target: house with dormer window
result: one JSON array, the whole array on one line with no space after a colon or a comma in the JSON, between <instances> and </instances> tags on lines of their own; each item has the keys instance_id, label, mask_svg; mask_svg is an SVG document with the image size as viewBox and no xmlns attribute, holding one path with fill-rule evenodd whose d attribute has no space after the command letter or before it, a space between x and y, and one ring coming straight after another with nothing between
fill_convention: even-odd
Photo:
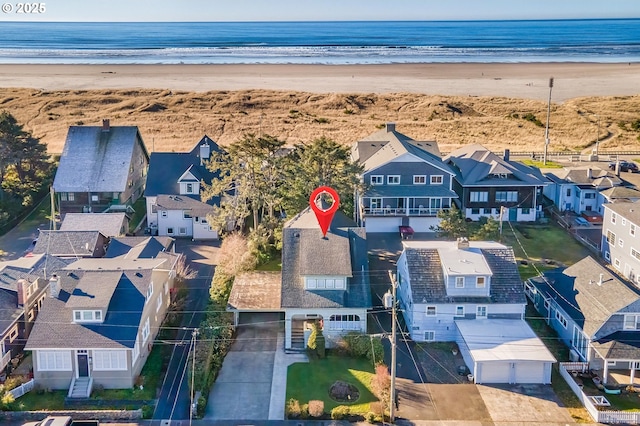
<instances>
[{"instance_id":1,"label":"house with dormer window","mask_svg":"<svg viewBox=\"0 0 640 426\"><path fill-rule=\"evenodd\" d=\"M417 141L397 131L394 123L387 123L384 128L356 142L352 149L352 159L363 165L364 171L362 178L366 188L364 192L356 194L356 211L358 224L365 227L368 232L398 232L400 226L410 227L417 232L430 232L430 227L439 224L438 212L451 206L452 202L457 196L452 187L454 172L441 159L436 141Z\"/></svg>"},{"instance_id":2,"label":"house with dormer window","mask_svg":"<svg viewBox=\"0 0 640 426\"><path fill-rule=\"evenodd\" d=\"M455 172L453 187L458 196L456 201L465 218L475 220L484 217L513 221L535 221L542 210L542 192L547 182L538 169L510 160L508 150L505 151L504 157L500 157L478 144L471 144L454 151L443 159Z\"/></svg>"},{"instance_id":3,"label":"house with dormer window","mask_svg":"<svg viewBox=\"0 0 640 426\"><path fill-rule=\"evenodd\" d=\"M465 361L473 375L476 383L551 383L551 366L555 359L524 320L526 298L512 249L499 243L461 240L456 241L405 241L403 251L397 263L397 295L407 328L412 339L416 341L441 341L456 342Z\"/></svg>"},{"instance_id":4,"label":"house with dormer window","mask_svg":"<svg viewBox=\"0 0 640 426\"><path fill-rule=\"evenodd\" d=\"M168 152L155 152L151 154L147 184L144 195L146 199L147 223L150 233L154 235L176 237L189 237L195 239L214 239L218 237L217 231L210 226L206 217L220 201L219 197L213 197L205 203L201 201L200 193L202 183L210 184L217 175L217 171L210 171L207 167L207 163L213 153L220 152L218 145L205 135L191 151L182 153Z\"/></svg>"}]
</instances>

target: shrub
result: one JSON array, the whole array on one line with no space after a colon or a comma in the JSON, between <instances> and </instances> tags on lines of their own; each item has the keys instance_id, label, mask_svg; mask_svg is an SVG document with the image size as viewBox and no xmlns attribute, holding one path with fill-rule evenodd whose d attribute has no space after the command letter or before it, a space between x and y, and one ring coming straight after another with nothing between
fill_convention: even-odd
<instances>
[{"instance_id":1,"label":"shrub","mask_svg":"<svg viewBox=\"0 0 640 426\"><path fill-rule=\"evenodd\" d=\"M376 423L376 414L370 411L365 414L365 421L366 421L371 424Z\"/></svg>"},{"instance_id":2,"label":"shrub","mask_svg":"<svg viewBox=\"0 0 640 426\"><path fill-rule=\"evenodd\" d=\"M151 419L153 415L154 411L154 406L152 405L144 405L141 407L142 413L142 415L144 419Z\"/></svg>"},{"instance_id":3,"label":"shrub","mask_svg":"<svg viewBox=\"0 0 640 426\"><path fill-rule=\"evenodd\" d=\"M325 354L325 339L323 335L322 330L318 322L314 322L312 326L312 330L308 340L307 346L308 350L312 356L315 355L320 358L324 358Z\"/></svg>"},{"instance_id":4,"label":"shrub","mask_svg":"<svg viewBox=\"0 0 640 426\"><path fill-rule=\"evenodd\" d=\"M309 404L303 404L301 407L300 418L303 419L308 419L309 417Z\"/></svg>"},{"instance_id":5,"label":"shrub","mask_svg":"<svg viewBox=\"0 0 640 426\"><path fill-rule=\"evenodd\" d=\"M380 412L388 407L390 396L391 382L391 378L387 366L383 365L378 365L375 370L375 375L371 382L371 386L373 394L380 400L381 407Z\"/></svg>"},{"instance_id":6,"label":"shrub","mask_svg":"<svg viewBox=\"0 0 640 426\"><path fill-rule=\"evenodd\" d=\"M350 407L342 405L336 407L331 410L331 419L336 420L343 420L348 418L350 414Z\"/></svg>"},{"instance_id":7,"label":"shrub","mask_svg":"<svg viewBox=\"0 0 640 426\"><path fill-rule=\"evenodd\" d=\"M226 305L229 296L234 282L234 277L228 274L221 269L216 269L212 282L210 289L210 296L213 301L217 303Z\"/></svg>"},{"instance_id":8,"label":"shrub","mask_svg":"<svg viewBox=\"0 0 640 426\"><path fill-rule=\"evenodd\" d=\"M197 401L196 412L197 417L199 418L203 418L204 417L206 408L207 400L204 396L200 396Z\"/></svg>"},{"instance_id":9,"label":"shrub","mask_svg":"<svg viewBox=\"0 0 640 426\"><path fill-rule=\"evenodd\" d=\"M319 418L323 416L324 412L324 402L320 400L310 400L308 406L309 417Z\"/></svg>"},{"instance_id":10,"label":"shrub","mask_svg":"<svg viewBox=\"0 0 640 426\"><path fill-rule=\"evenodd\" d=\"M287 417L288 418L293 418L293 419L301 417L302 411L299 401L296 399L292 398L287 401L286 409L285 409Z\"/></svg>"},{"instance_id":11,"label":"shrub","mask_svg":"<svg viewBox=\"0 0 640 426\"><path fill-rule=\"evenodd\" d=\"M534 124L539 127L544 127L544 124L532 113L527 113L522 116L522 117L524 120L532 122Z\"/></svg>"},{"instance_id":12,"label":"shrub","mask_svg":"<svg viewBox=\"0 0 640 426\"><path fill-rule=\"evenodd\" d=\"M374 403L370 403L370 412L374 414L374 421L382 421L382 419L385 413L384 414L385 406L380 402L372 402Z\"/></svg>"},{"instance_id":13,"label":"shrub","mask_svg":"<svg viewBox=\"0 0 640 426\"><path fill-rule=\"evenodd\" d=\"M370 360L375 364L381 363L383 361L384 351L381 340L380 338L376 338L357 332L350 332L342 337L338 343L338 348L349 356L357 358L365 358Z\"/></svg>"},{"instance_id":14,"label":"shrub","mask_svg":"<svg viewBox=\"0 0 640 426\"><path fill-rule=\"evenodd\" d=\"M256 264L256 260L249 249L247 238L239 233L232 233L225 237L222 243L216 259L217 265L216 271L222 270L227 276L234 276L243 271L252 270Z\"/></svg>"}]
</instances>

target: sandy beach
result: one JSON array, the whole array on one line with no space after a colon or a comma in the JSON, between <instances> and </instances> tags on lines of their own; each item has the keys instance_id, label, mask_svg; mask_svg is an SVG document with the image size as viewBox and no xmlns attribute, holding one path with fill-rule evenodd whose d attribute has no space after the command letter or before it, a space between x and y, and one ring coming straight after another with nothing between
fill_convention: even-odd
<instances>
[{"instance_id":1,"label":"sandy beach","mask_svg":"<svg viewBox=\"0 0 640 426\"><path fill-rule=\"evenodd\" d=\"M640 93L640 64L564 63L452 63L446 64L332 65L0 65L0 88L29 88L47 90L131 89L135 88L201 92L259 89L319 93L412 93L454 96L498 96L538 100L548 99L548 78L554 76L553 101L560 102L577 97L634 95Z\"/></svg>"}]
</instances>

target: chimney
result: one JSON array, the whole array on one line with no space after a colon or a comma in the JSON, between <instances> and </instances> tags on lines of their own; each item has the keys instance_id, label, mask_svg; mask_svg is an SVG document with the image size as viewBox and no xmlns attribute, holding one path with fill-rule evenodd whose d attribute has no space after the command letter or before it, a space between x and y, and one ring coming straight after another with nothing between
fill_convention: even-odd
<instances>
[{"instance_id":1,"label":"chimney","mask_svg":"<svg viewBox=\"0 0 640 426\"><path fill-rule=\"evenodd\" d=\"M592 179L592 170L589 166L587 169L587 177L588 179Z\"/></svg>"},{"instance_id":2,"label":"chimney","mask_svg":"<svg viewBox=\"0 0 640 426\"><path fill-rule=\"evenodd\" d=\"M21 279L17 280L17 303L18 307L22 307L25 305L26 299L26 290L25 288L28 284L26 280L24 279Z\"/></svg>"},{"instance_id":3,"label":"chimney","mask_svg":"<svg viewBox=\"0 0 640 426\"><path fill-rule=\"evenodd\" d=\"M510 151L509 149L505 149L504 152L503 160L506 161L510 161Z\"/></svg>"},{"instance_id":4,"label":"chimney","mask_svg":"<svg viewBox=\"0 0 640 426\"><path fill-rule=\"evenodd\" d=\"M109 132L110 130L110 120L108 119L103 119L102 122L102 131L105 132Z\"/></svg>"},{"instance_id":5,"label":"chimney","mask_svg":"<svg viewBox=\"0 0 640 426\"><path fill-rule=\"evenodd\" d=\"M395 123L389 122L387 123L386 124L386 132L395 132Z\"/></svg>"},{"instance_id":6,"label":"chimney","mask_svg":"<svg viewBox=\"0 0 640 426\"><path fill-rule=\"evenodd\" d=\"M209 159L211 151L209 143L208 143L208 139L206 139L207 141L201 145L200 146L200 165L204 165L204 161Z\"/></svg>"},{"instance_id":7,"label":"chimney","mask_svg":"<svg viewBox=\"0 0 640 426\"><path fill-rule=\"evenodd\" d=\"M50 295L49 293L50 298L57 298L59 294L60 291L59 278L56 274L53 274L50 279L49 282L49 287Z\"/></svg>"},{"instance_id":8,"label":"chimney","mask_svg":"<svg viewBox=\"0 0 640 426\"><path fill-rule=\"evenodd\" d=\"M601 286L602 286L603 282L603 273L601 273L599 274L599 278L598 285Z\"/></svg>"},{"instance_id":9,"label":"chimney","mask_svg":"<svg viewBox=\"0 0 640 426\"><path fill-rule=\"evenodd\" d=\"M469 247L469 240L465 237L458 237L456 243L458 249L468 249Z\"/></svg>"}]
</instances>

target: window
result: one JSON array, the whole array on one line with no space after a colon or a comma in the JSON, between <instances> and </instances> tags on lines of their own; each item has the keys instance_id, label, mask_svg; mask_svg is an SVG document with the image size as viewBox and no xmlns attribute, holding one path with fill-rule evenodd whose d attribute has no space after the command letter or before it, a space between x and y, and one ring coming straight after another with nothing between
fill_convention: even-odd
<instances>
[{"instance_id":1,"label":"window","mask_svg":"<svg viewBox=\"0 0 640 426\"><path fill-rule=\"evenodd\" d=\"M162 210L164 211L161 211L161 215L164 219L165 218L168 216L168 212L166 210Z\"/></svg>"},{"instance_id":2,"label":"window","mask_svg":"<svg viewBox=\"0 0 640 426\"><path fill-rule=\"evenodd\" d=\"M486 281L485 277L476 277L476 288L483 288L485 287Z\"/></svg>"},{"instance_id":3,"label":"window","mask_svg":"<svg viewBox=\"0 0 640 426\"><path fill-rule=\"evenodd\" d=\"M616 223L616 219L617 217L616 213L612 213L611 216L611 223L615 224Z\"/></svg>"},{"instance_id":4,"label":"window","mask_svg":"<svg viewBox=\"0 0 640 426\"><path fill-rule=\"evenodd\" d=\"M102 312L99 310L77 310L73 311L74 317L74 322L102 322Z\"/></svg>"},{"instance_id":5,"label":"window","mask_svg":"<svg viewBox=\"0 0 640 426\"><path fill-rule=\"evenodd\" d=\"M490 208L483 208L485 209L481 209L483 210L483 214L487 215L491 215L492 213L492 209Z\"/></svg>"},{"instance_id":6,"label":"window","mask_svg":"<svg viewBox=\"0 0 640 426\"><path fill-rule=\"evenodd\" d=\"M33 309L31 309L28 314L28 321L32 321L35 317L35 310Z\"/></svg>"},{"instance_id":7,"label":"window","mask_svg":"<svg viewBox=\"0 0 640 426\"><path fill-rule=\"evenodd\" d=\"M157 298L156 312L160 312L159 311L162 305L162 298L161 296Z\"/></svg>"},{"instance_id":8,"label":"window","mask_svg":"<svg viewBox=\"0 0 640 426\"><path fill-rule=\"evenodd\" d=\"M328 325L330 330L361 330L360 317L357 315L331 315L329 319Z\"/></svg>"},{"instance_id":9,"label":"window","mask_svg":"<svg viewBox=\"0 0 640 426\"><path fill-rule=\"evenodd\" d=\"M373 175L370 177L370 181L371 185L382 185L383 183L383 176L381 175Z\"/></svg>"},{"instance_id":10,"label":"window","mask_svg":"<svg viewBox=\"0 0 640 426\"><path fill-rule=\"evenodd\" d=\"M168 284L168 280L167 282L166 280L163 286L165 296L167 293L168 295L169 289Z\"/></svg>"},{"instance_id":11,"label":"window","mask_svg":"<svg viewBox=\"0 0 640 426\"><path fill-rule=\"evenodd\" d=\"M630 224L630 234L631 236L635 236L636 226L634 224Z\"/></svg>"},{"instance_id":12,"label":"window","mask_svg":"<svg viewBox=\"0 0 640 426\"><path fill-rule=\"evenodd\" d=\"M455 316L458 317L463 317L464 315L464 306L456 306Z\"/></svg>"},{"instance_id":13,"label":"window","mask_svg":"<svg viewBox=\"0 0 640 426\"><path fill-rule=\"evenodd\" d=\"M188 194L192 194L193 192L193 184L191 183L187 183L186 186L186 193Z\"/></svg>"},{"instance_id":14,"label":"window","mask_svg":"<svg viewBox=\"0 0 640 426\"><path fill-rule=\"evenodd\" d=\"M94 350L92 354L93 360L93 369L96 371L106 371L127 370L126 350Z\"/></svg>"},{"instance_id":15,"label":"window","mask_svg":"<svg viewBox=\"0 0 640 426\"><path fill-rule=\"evenodd\" d=\"M414 175L413 178L413 183L416 184L426 184L426 175Z\"/></svg>"},{"instance_id":16,"label":"window","mask_svg":"<svg viewBox=\"0 0 640 426\"><path fill-rule=\"evenodd\" d=\"M544 308L548 310L550 306L550 304L548 300L544 300Z\"/></svg>"},{"instance_id":17,"label":"window","mask_svg":"<svg viewBox=\"0 0 640 426\"><path fill-rule=\"evenodd\" d=\"M517 202L518 198L518 192L516 191L496 191L496 193L495 198L496 202Z\"/></svg>"},{"instance_id":18,"label":"window","mask_svg":"<svg viewBox=\"0 0 640 426\"><path fill-rule=\"evenodd\" d=\"M149 300L153 294L153 281L151 281L148 288L147 289L146 297L146 301L150 301Z\"/></svg>"},{"instance_id":19,"label":"window","mask_svg":"<svg viewBox=\"0 0 640 426\"><path fill-rule=\"evenodd\" d=\"M442 185L443 183L443 175L431 175L430 178L430 184L433 185Z\"/></svg>"},{"instance_id":20,"label":"window","mask_svg":"<svg viewBox=\"0 0 640 426\"><path fill-rule=\"evenodd\" d=\"M146 343L147 340L150 334L150 331L149 318L147 318L144 325L142 330L142 334L143 344Z\"/></svg>"},{"instance_id":21,"label":"window","mask_svg":"<svg viewBox=\"0 0 640 426\"><path fill-rule=\"evenodd\" d=\"M91 197L91 201L94 202L98 202L99 200L99 199L98 195L93 195L92 193Z\"/></svg>"},{"instance_id":22,"label":"window","mask_svg":"<svg viewBox=\"0 0 640 426\"><path fill-rule=\"evenodd\" d=\"M191 219L192 217L190 213L191 212L185 211L183 211L183 218L186 219Z\"/></svg>"},{"instance_id":23,"label":"window","mask_svg":"<svg viewBox=\"0 0 640 426\"><path fill-rule=\"evenodd\" d=\"M391 175L387 176L387 184L392 185L399 185L400 183L400 176L398 175Z\"/></svg>"},{"instance_id":24,"label":"window","mask_svg":"<svg viewBox=\"0 0 640 426\"><path fill-rule=\"evenodd\" d=\"M426 315L429 316L435 316L436 314L436 306L427 306L426 309Z\"/></svg>"},{"instance_id":25,"label":"window","mask_svg":"<svg viewBox=\"0 0 640 426\"><path fill-rule=\"evenodd\" d=\"M167 227L167 234L172 234L174 233L174 229L173 227L169 227L168 229Z\"/></svg>"},{"instance_id":26,"label":"window","mask_svg":"<svg viewBox=\"0 0 640 426\"><path fill-rule=\"evenodd\" d=\"M614 260L614 266L619 270L620 270L620 266L621 264L619 259L617 258L615 259Z\"/></svg>"},{"instance_id":27,"label":"window","mask_svg":"<svg viewBox=\"0 0 640 426\"><path fill-rule=\"evenodd\" d=\"M16 324L11 330L9 334L9 341L10 343L14 341L17 338L18 334L18 327Z\"/></svg>"},{"instance_id":28,"label":"window","mask_svg":"<svg viewBox=\"0 0 640 426\"><path fill-rule=\"evenodd\" d=\"M631 255L638 260L640 260L640 252L633 248L631 248Z\"/></svg>"},{"instance_id":29,"label":"window","mask_svg":"<svg viewBox=\"0 0 640 426\"><path fill-rule=\"evenodd\" d=\"M623 247L624 243L622 238L621 237L618 241L618 243L619 247Z\"/></svg>"},{"instance_id":30,"label":"window","mask_svg":"<svg viewBox=\"0 0 640 426\"><path fill-rule=\"evenodd\" d=\"M68 200L69 201L75 201L75 193L69 193L67 194Z\"/></svg>"},{"instance_id":31,"label":"window","mask_svg":"<svg viewBox=\"0 0 640 426\"><path fill-rule=\"evenodd\" d=\"M67 193L60 193L60 200L63 201L67 201L68 199Z\"/></svg>"},{"instance_id":32,"label":"window","mask_svg":"<svg viewBox=\"0 0 640 426\"><path fill-rule=\"evenodd\" d=\"M609 251L605 251L605 252L604 256L607 261L610 261L610 255Z\"/></svg>"},{"instance_id":33,"label":"window","mask_svg":"<svg viewBox=\"0 0 640 426\"><path fill-rule=\"evenodd\" d=\"M616 239L616 234L608 230L607 233L606 240L609 244L614 245L615 245Z\"/></svg>"},{"instance_id":34,"label":"window","mask_svg":"<svg viewBox=\"0 0 640 426\"><path fill-rule=\"evenodd\" d=\"M584 196L585 199L595 199L596 197L595 198L595 193L585 193ZM624 226L624 223L623 224Z\"/></svg>"},{"instance_id":35,"label":"window","mask_svg":"<svg viewBox=\"0 0 640 426\"><path fill-rule=\"evenodd\" d=\"M435 331L425 331L424 334L424 340L427 341L435 341Z\"/></svg>"},{"instance_id":36,"label":"window","mask_svg":"<svg viewBox=\"0 0 640 426\"><path fill-rule=\"evenodd\" d=\"M530 214L530 208L522 208L521 211L523 215L527 215Z\"/></svg>"},{"instance_id":37,"label":"window","mask_svg":"<svg viewBox=\"0 0 640 426\"><path fill-rule=\"evenodd\" d=\"M470 193L470 202L487 202L488 200L488 192L484 191L473 191L471 192Z\"/></svg>"},{"instance_id":38,"label":"window","mask_svg":"<svg viewBox=\"0 0 640 426\"><path fill-rule=\"evenodd\" d=\"M187 231L186 228L187 227L180 227L179 230L179 234L181 235L185 235Z\"/></svg>"},{"instance_id":39,"label":"window","mask_svg":"<svg viewBox=\"0 0 640 426\"><path fill-rule=\"evenodd\" d=\"M305 289L340 289L345 290L346 286L345 280L342 278L309 278L309 277L305 279Z\"/></svg>"},{"instance_id":40,"label":"window","mask_svg":"<svg viewBox=\"0 0 640 426\"><path fill-rule=\"evenodd\" d=\"M567 188L566 191L566 197L570 197L571 195L571 188Z\"/></svg>"},{"instance_id":41,"label":"window","mask_svg":"<svg viewBox=\"0 0 640 426\"><path fill-rule=\"evenodd\" d=\"M628 314L624 315L624 329L627 330L639 330L640 328L640 315L631 315Z\"/></svg>"},{"instance_id":42,"label":"window","mask_svg":"<svg viewBox=\"0 0 640 426\"><path fill-rule=\"evenodd\" d=\"M561 312L556 310L555 315L556 320L566 329L567 327L567 321L565 317L560 313Z\"/></svg>"},{"instance_id":43,"label":"window","mask_svg":"<svg viewBox=\"0 0 640 426\"><path fill-rule=\"evenodd\" d=\"M477 215L480 214L480 209L478 208L472 208L471 210L471 214L473 215Z\"/></svg>"},{"instance_id":44,"label":"window","mask_svg":"<svg viewBox=\"0 0 640 426\"><path fill-rule=\"evenodd\" d=\"M120 196L120 193L118 192L113 192L112 195L112 199L114 200L118 200Z\"/></svg>"},{"instance_id":45,"label":"window","mask_svg":"<svg viewBox=\"0 0 640 426\"><path fill-rule=\"evenodd\" d=\"M72 371L71 362L71 351L45 351L39 350L37 352L38 370L43 371Z\"/></svg>"},{"instance_id":46,"label":"window","mask_svg":"<svg viewBox=\"0 0 640 426\"><path fill-rule=\"evenodd\" d=\"M476 317L479 318L486 318L487 316L487 306L477 306Z\"/></svg>"},{"instance_id":47,"label":"window","mask_svg":"<svg viewBox=\"0 0 640 426\"><path fill-rule=\"evenodd\" d=\"M382 208L382 198L371 198L370 201L370 208L373 209L378 209Z\"/></svg>"},{"instance_id":48,"label":"window","mask_svg":"<svg viewBox=\"0 0 640 426\"><path fill-rule=\"evenodd\" d=\"M455 277L455 287L458 288L464 288L465 280L465 278L463 277Z\"/></svg>"}]
</instances>

